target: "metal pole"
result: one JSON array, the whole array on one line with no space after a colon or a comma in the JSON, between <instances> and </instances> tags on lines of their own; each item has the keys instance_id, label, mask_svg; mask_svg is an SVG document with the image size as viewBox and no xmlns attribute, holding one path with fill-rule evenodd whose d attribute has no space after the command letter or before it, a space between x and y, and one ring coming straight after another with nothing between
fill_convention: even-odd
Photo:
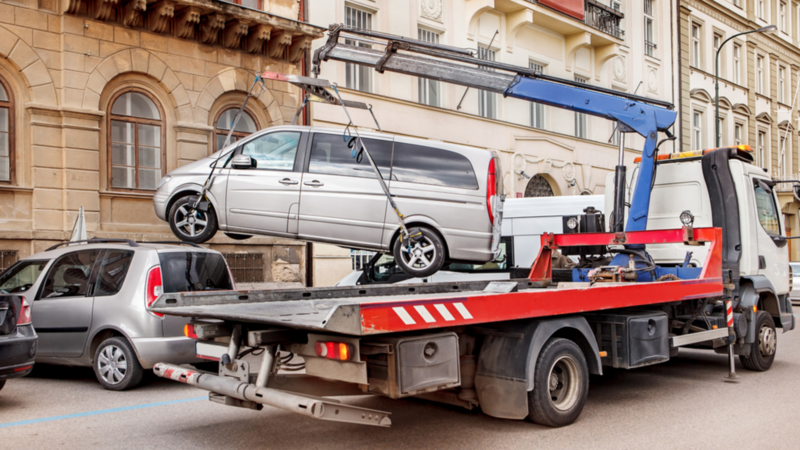
<instances>
[{"instance_id":1,"label":"metal pole","mask_svg":"<svg viewBox=\"0 0 800 450\"><path fill-rule=\"evenodd\" d=\"M275 359L276 347L274 344L269 346L265 347L260 368L258 374L255 385L260 388L266 387L274 365Z\"/></svg>"},{"instance_id":2,"label":"metal pole","mask_svg":"<svg viewBox=\"0 0 800 450\"><path fill-rule=\"evenodd\" d=\"M738 383L738 376L735 371L734 350L733 348L735 340L735 332L733 328L733 312L732 301L729 297L726 301L727 324L729 332L728 358L729 362L729 374L724 377L726 382L734 383Z\"/></svg>"},{"instance_id":3,"label":"metal pole","mask_svg":"<svg viewBox=\"0 0 800 450\"><path fill-rule=\"evenodd\" d=\"M469 90L469 87L467 87L464 92L457 106L457 110L460 110L463 102ZM491 46L492 45L494 40L499 32L499 29L496 31L487 47L487 56L488 54L488 50ZM479 58L482 59L484 58Z\"/></svg>"},{"instance_id":4,"label":"metal pole","mask_svg":"<svg viewBox=\"0 0 800 450\"><path fill-rule=\"evenodd\" d=\"M619 134L619 153L618 164L615 169L614 214L612 228L612 232L620 232L624 231L625 204L626 180L626 168L624 160L624 153L625 131L627 127L618 122L617 127Z\"/></svg>"}]
</instances>

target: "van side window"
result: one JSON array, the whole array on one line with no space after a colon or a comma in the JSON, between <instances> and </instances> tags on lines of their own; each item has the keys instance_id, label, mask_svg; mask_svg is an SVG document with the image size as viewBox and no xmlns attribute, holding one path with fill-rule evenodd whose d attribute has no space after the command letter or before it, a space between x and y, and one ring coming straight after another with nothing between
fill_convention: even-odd
<instances>
[{"instance_id":1,"label":"van side window","mask_svg":"<svg viewBox=\"0 0 800 450\"><path fill-rule=\"evenodd\" d=\"M261 136L246 143L243 148L242 154L250 156L257 161L257 169L292 171L294 166L295 158L301 134L298 132L277 132Z\"/></svg>"},{"instance_id":2,"label":"van side window","mask_svg":"<svg viewBox=\"0 0 800 450\"><path fill-rule=\"evenodd\" d=\"M478 185L472 165L466 157L456 152L436 148L396 142L392 170L392 179L398 181L470 189L478 189Z\"/></svg>"},{"instance_id":3,"label":"van side window","mask_svg":"<svg viewBox=\"0 0 800 450\"><path fill-rule=\"evenodd\" d=\"M755 186L755 196L757 212L759 221L766 232L771 236L779 236L781 235L778 211L772 192L765 190L756 181Z\"/></svg>"},{"instance_id":4,"label":"van side window","mask_svg":"<svg viewBox=\"0 0 800 450\"><path fill-rule=\"evenodd\" d=\"M102 296L109 296L117 294L121 288L126 277L127 272L133 257L134 251L108 250L105 254L99 271L94 294L95 297Z\"/></svg>"},{"instance_id":5,"label":"van side window","mask_svg":"<svg viewBox=\"0 0 800 450\"><path fill-rule=\"evenodd\" d=\"M314 135L310 157L308 172L313 173L339 175L368 178L375 178L374 172L365 154L360 163L351 155L355 154L355 149L350 148L340 135L318 133ZM364 139L366 147L379 169L381 176L385 179L389 179L392 154L392 141L369 139Z\"/></svg>"},{"instance_id":6,"label":"van side window","mask_svg":"<svg viewBox=\"0 0 800 450\"><path fill-rule=\"evenodd\" d=\"M70 253L62 256L55 261L48 273L43 285L40 296L37 298L43 299L82 296L86 296L88 292L91 272L100 250L86 250Z\"/></svg>"}]
</instances>

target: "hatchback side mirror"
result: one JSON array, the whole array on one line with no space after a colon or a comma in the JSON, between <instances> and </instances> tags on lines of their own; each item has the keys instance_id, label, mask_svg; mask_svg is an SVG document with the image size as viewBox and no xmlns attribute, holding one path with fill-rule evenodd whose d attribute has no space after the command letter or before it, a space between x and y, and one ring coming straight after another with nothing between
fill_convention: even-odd
<instances>
[{"instance_id":1,"label":"hatchback side mirror","mask_svg":"<svg viewBox=\"0 0 800 450\"><path fill-rule=\"evenodd\" d=\"M257 167L257 163L255 159L248 155L244 155L240 154L233 157L231 161L231 167L235 169L249 169Z\"/></svg>"}]
</instances>

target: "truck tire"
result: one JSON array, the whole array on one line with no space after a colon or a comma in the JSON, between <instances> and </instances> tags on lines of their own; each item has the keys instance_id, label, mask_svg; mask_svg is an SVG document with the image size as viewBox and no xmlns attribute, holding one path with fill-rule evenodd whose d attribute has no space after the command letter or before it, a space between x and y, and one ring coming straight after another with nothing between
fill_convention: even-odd
<instances>
[{"instance_id":1,"label":"truck tire","mask_svg":"<svg viewBox=\"0 0 800 450\"><path fill-rule=\"evenodd\" d=\"M535 368L534 381L534 389L528 393L529 418L536 423L552 427L560 427L573 423L581 413L586 401L588 393L589 377L588 366L582 351L577 344L570 340L562 338L551 338L546 343L539 355Z\"/></svg>"},{"instance_id":2,"label":"truck tire","mask_svg":"<svg viewBox=\"0 0 800 450\"><path fill-rule=\"evenodd\" d=\"M103 341L96 350L93 363L93 368L99 382L104 388L109 390L120 391L134 388L141 382L144 372L132 347L126 339L121 337L112 337Z\"/></svg>"},{"instance_id":3,"label":"truck tire","mask_svg":"<svg viewBox=\"0 0 800 450\"><path fill-rule=\"evenodd\" d=\"M190 195L185 195L175 201L168 211L167 221L174 235L182 241L197 243L202 243L208 241L215 235L218 230L218 226L216 214L212 206L210 204L208 212L204 213L197 211L192 211L192 207L198 196Z\"/></svg>"},{"instance_id":4,"label":"truck tire","mask_svg":"<svg viewBox=\"0 0 800 450\"><path fill-rule=\"evenodd\" d=\"M436 232L424 227L416 227L409 229L409 234L413 235L419 232L423 233L421 239L417 242L411 244L410 251L408 246L403 245L401 237L396 238L393 247L393 255L397 264L404 273L413 277L427 277L437 272L442 266L446 258L443 241Z\"/></svg>"},{"instance_id":5,"label":"truck tire","mask_svg":"<svg viewBox=\"0 0 800 450\"><path fill-rule=\"evenodd\" d=\"M740 355L740 361L745 368L755 371L767 371L773 364L777 348L777 335L773 317L766 311L758 311L755 318L756 324L755 330L757 334L755 341L751 344L751 348L749 356Z\"/></svg>"}]
</instances>

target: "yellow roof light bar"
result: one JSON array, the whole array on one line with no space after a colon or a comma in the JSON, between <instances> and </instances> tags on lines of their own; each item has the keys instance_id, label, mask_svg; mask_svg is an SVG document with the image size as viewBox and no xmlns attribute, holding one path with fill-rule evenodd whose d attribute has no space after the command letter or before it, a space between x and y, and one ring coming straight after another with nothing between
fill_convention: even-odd
<instances>
[{"instance_id":1,"label":"yellow roof light bar","mask_svg":"<svg viewBox=\"0 0 800 450\"><path fill-rule=\"evenodd\" d=\"M753 152L752 148L748 145L740 145L733 147L724 147L702 150L698 150L686 152L664 154L657 156L657 161L674 160L688 158L693 158L700 157L710 152L723 148L735 148L740 151L749 152ZM633 163L637 163L641 162L641 157L636 157Z\"/></svg>"}]
</instances>

